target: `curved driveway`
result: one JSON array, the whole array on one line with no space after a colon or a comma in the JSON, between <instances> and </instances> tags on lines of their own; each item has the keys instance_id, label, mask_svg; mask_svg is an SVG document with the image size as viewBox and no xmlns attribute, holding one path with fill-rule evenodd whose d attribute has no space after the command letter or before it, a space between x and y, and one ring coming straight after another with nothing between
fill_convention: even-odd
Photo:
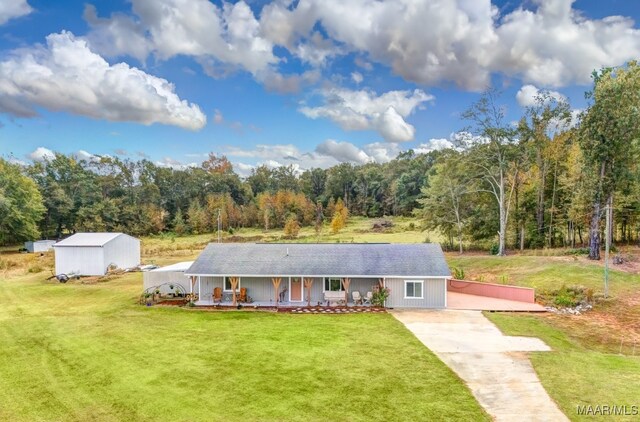
<instances>
[{"instance_id":1,"label":"curved driveway","mask_svg":"<svg viewBox=\"0 0 640 422\"><path fill-rule=\"evenodd\" d=\"M506 336L479 311L441 310L390 310L391 314L405 325L416 337L464 380L479 403L497 421L569 421L544 389L537 376L525 352L534 351L550 351L549 347L538 338Z\"/></svg>"}]
</instances>

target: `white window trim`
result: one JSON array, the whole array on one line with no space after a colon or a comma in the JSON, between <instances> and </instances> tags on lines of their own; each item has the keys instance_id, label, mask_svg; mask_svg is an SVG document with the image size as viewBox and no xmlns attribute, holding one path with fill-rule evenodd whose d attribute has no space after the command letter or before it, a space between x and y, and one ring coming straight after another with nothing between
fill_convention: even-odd
<instances>
[{"instance_id":1,"label":"white window trim","mask_svg":"<svg viewBox=\"0 0 640 422\"><path fill-rule=\"evenodd\" d=\"M223 292L228 292L230 293L234 291L231 289L226 290L226 278L230 278L233 276L224 276L222 282L223 280ZM240 291L239 290L241 286L241 282L242 278L240 277L238 277L238 285L236 291Z\"/></svg>"},{"instance_id":2,"label":"white window trim","mask_svg":"<svg viewBox=\"0 0 640 422\"><path fill-rule=\"evenodd\" d=\"M404 280L404 299L424 299L424 280ZM407 284L409 283L417 283L421 284L421 295L420 297L416 296L407 296Z\"/></svg>"},{"instance_id":3,"label":"white window trim","mask_svg":"<svg viewBox=\"0 0 640 422\"><path fill-rule=\"evenodd\" d=\"M328 291L334 291L332 290L326 290L326 281L332 279L336 279L340 280L340 289L337 291L344 291L344 289L342 283L342 277L323 277L323 284L322 289L323 287L323 293L327 292Z\"/></svg>"}]
</instances>

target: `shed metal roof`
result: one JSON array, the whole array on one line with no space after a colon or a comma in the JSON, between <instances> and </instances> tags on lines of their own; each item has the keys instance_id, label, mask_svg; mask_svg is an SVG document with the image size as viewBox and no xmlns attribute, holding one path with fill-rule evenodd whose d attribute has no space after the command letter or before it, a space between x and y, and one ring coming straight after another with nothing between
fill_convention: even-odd
<instances>
[{"instance_id":1,"label":"shed metal roof","mask_svg":"<svg viewBox=\"0 0 640 422\"><path fill-rule=\"evenodd\" d=\"M186 262L181 262L162 267L153 269L149 272L183 272L189 269L191 265L192 265L194 261L184 261Z\"/></svg>"},{"instance_id":2,"label":"shed metal roof","mask_svg":"<svg viewBox=\"0 0 640 422\"><path fill-rule=\"evenodd\" d=\"M122 233L111 233L99 232L97 233L77 233L56 243L53 247L76 247L80 246L91 247L100 247L122 235L129 236Z\"/></svg>"},{"instance_id":3,"label":"shed metal roof","mask_svg":"<svg viewBox=\"0 0 640 422\"><path fill-rule=\"evenodd\" d=\"M207 246L190 268L186 271L186 275L217 276L225 275L244 276L302 276L399 277L450 277L450 272L441 248L439 244L220 244L212 243Z\"/></svg>"}]
</instances>

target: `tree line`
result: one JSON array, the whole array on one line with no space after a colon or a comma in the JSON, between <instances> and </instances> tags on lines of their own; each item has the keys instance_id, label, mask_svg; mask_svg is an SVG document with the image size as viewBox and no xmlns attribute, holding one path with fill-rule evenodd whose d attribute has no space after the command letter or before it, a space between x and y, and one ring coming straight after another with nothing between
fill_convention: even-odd
<instances>
[{"instance_id":1,"label":"tree line","mask_svg":"<svg viewBox=\"0 0 640 422\"><path fill-rule=\"evenodd\" d=\"M507 121L499 93L489 89L462 116L468 127L453 138L454 148L422 154L406 151L387 163L340 164L327 169L312 168L298 174L292 166L255 168L246 179L236 174L226 157L211 154L200 166L180 169L159 166L148 160L135 161L110 157L82 161L64 154L25 166L0 159L0 243L9 244L40 237L57 238L76 231L122 231L138 236L172 231L178 234L211 232L219 227L230 232L241 227L282 228L287 235L295 235L301 226L313 226L320 232L326 224L335 232L343 226L348 215L375 217L402 215L420 217L426 229L437 230L447 236L447 246L462 251L466 246L493 246L496 254L504 254L507 248L589 247L590 257L598 260L602 242L604 209L611 208L612 241L637 243L640 237L640 170L637 163L640 139L640 67L633 61L623 67L594 72L594 87L588 94L590 104L577 121L565 100L541 91L534 104L526 108L517 124Z\"/></svg>"}]
</instances>

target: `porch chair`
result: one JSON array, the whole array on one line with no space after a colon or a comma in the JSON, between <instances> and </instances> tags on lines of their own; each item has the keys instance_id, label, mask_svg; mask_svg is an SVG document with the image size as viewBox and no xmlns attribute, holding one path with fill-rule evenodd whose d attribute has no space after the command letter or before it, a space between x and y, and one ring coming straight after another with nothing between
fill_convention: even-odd
<instances>
[{"instance_id":1,"label":"porch chair","mask_svg":"<svg viewBox=\"0 0 640 422\"><path fill-rule=\"evenodd\" d=\"M352 294L352 298L355 305L359 304L362 305L363 303L363 299L359 291L353 291Z\"/></svg>"},{"instance_id":2,"label":"porch chair","mask_svg":"<svg viewBox=\"0 0 640 422\"><path fill-rule=\"evenodd\" d=\"M238 302L245 303L247 302L247 288L242 287L240 290L239 296L237 300Z\"/></svg>"},{"instance_id":3,"label":"porch chair","mask_svg":"<svg viewBox=\"0 0 640 422\"><path fill-rule=\"evenodd\" d=\"M216 302L221 303L222 301L222 289L219 287L215 287L213 291L213 303L215 304Z\"/></svg>"},{"instance_id":4,"label":"porch chair","mask_svg":"<svg viewBox=\"0 0 640 422\"><path fill-rule=\"evenodd\" d=\"M373 296L373 294L371 291L367 291L362 301L364 306L366 304L371 305L371 301Z\"/></svg>"}]
</instances>

